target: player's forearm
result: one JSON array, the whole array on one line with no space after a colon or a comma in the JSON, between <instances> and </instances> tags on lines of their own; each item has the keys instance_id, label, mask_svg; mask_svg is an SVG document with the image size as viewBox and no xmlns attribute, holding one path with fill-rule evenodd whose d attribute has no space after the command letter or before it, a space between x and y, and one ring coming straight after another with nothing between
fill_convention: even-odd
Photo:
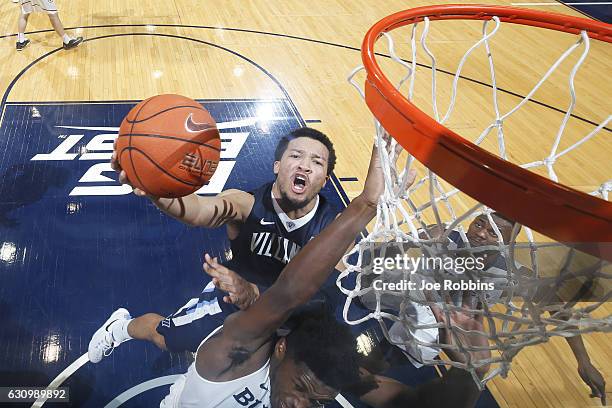
<instances>
[{"instance_id":1,"label":"player's forearm","mask_svg":"<svg viewBox=\"0 0 612 408\"><path fill-rule=\"evenodd\" d=\"M180 221L189 225L197 225L197 222L200 216L201 208L200 198L195 193L184 197L178 198L157 198L151 200L156 207L166 214Z\"/></svg>"},{"instance_id":2,"label":"player's forearm","mask_svg":"<svg viewBox=\"0 0 612 408\"><path fill-rule=\"evenodd\" d=\"M258 300L246 310L234 314L225 321L223 336L232 347L245 347L251 350L255 350L268 340L270 335L288 318L294 309L308 301L319 289L333 271L336 264L343 255L346 248L376 214L376 207L360 196L351 202L342 214L313 239L290 261L274 284L260 296Z\"/></svg>"},{"instance_id":3,"label":"player's forearm","mask_svg":"<svg viewBox=\"0 0 612 408\"><path fill-rule=\"evenodd\" d=\"M334 267L344 254L347 247L354 242L356 236L363 230L376 214L376 206L360 195L352 201L339 217L323 230L323 232L309 242L292 260L283 271L277 282L282 288L289 303L288 307L296 307L308 301L320 288L333 271Z\"/></svg>"},{"instance_id":4,"label":"player's forearm","mask_svg":"<svg viewBox=\"0 0 612 408\"><path fill-rule=\"evenodd\" d=\"M181 198L173 199L160 198L152 201L160 210L182 222L192 226L197 226L211 228L216 228L233 221L243 221L244 214L248 212L252 204L253 197L247 193L236 190L227 190L214 197L201 197L195 194L192 194Z\"/></svg>"},{"instance_id":5,"label":"player's forearm","mask_svg":"<svg viewBox=\"0 0 612 408\"><path fill-rule=\"evenodd\" d=\"M565 339L570 347L576 359L579 366L584 366L590 364L590 358L587 351L585 346L581 335L570 337L566 337ZM556 293L553 296L552 301L559 302L563 302ZM559 318L562 320L568 320L568 316L560 316Z\"/></svg>"},{"instance_id":6,"label":"player's forearm","mask_svg":"<svg viewBox=\"0 0 612 408\"><path fill-rule=\"evenodd\" d=\"M578 336L570 337L565 338L573 353L579 365L584 365L590 363L590 358L587 351L583 341L582 336Z\"/></svg>"}]
</instances>

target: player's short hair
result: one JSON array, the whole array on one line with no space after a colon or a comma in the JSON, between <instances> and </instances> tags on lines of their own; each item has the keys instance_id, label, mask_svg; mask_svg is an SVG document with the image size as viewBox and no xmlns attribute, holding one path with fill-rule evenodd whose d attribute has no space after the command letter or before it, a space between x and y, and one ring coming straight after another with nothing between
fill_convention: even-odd
<instances>
[{"instance_id":1,"label":"player's short hair","mask_svg":"<svg viewBox=\"0 0 612 408\"><path fill-rule=\"evenodd\" d=\"M321 142L327 149L329 153L328 158L327 176L328 176L333 172L336 161L336 155L333 144L327 135L315 129L307 127L303 127L297 129L282 137L278 143L275 152L275 161L280 161L290 141L300 137L307 137Z\"/></svg>"},{"instance_id":2,"label":"player's short hair","mask_svg":"<svg viewBox=\"0 0 612 408\"><path fill-rule=\"evenodd\" d=\"M360 379L359 368L359 363L362 357L357 350L357 343L348 326L338 321L325 306L320 306L311 307L296 314L291 319L296 325L287 337L287 352L298 363L303 363L326 385L340 392L349 392L355 395L362 395L377 387L373 378Z\"/></svg>"}]
</instances>

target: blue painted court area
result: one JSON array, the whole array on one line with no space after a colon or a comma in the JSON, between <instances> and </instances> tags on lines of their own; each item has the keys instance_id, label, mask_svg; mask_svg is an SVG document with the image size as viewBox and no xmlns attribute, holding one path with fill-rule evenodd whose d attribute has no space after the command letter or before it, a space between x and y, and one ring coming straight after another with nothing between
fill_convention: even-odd
<instances>
[{"instance_id":1,"label":"blue painted court area","mask_svg":"<svg viewBox=\"0 0 612 408\"><path fill-rule=\"evenodd\" d=\"M167 376L185 372L192 359L189 353L165 353L148 343L133 341L123 344L99 364L74 364L86 351L91 336L115 308L125 307L135 316L150 312L166 315L175 311L204 287L207 281L201 267L203 251L224 258L230 247L224 229L190 228L162 214L147 200L136 197L118 183L108 163L119 123L136 102L109 103L5 104L0 131L0 278L0 312L4 319L0 333L0 386L47 386L69 366L75 367L74 372L65 377L62 385L70 388L71 404L47 404L43 406L103 407L121 394L148 381L122 407L155 407L168 391L168 385L156 387ZM219 124L223 141L222 164L203 194L213 194L228 188L250 190L273 178L272 165L274 147L282 135L304 123L291 103L285 100L208 100L202 102ZM392 368L395 376L410 384L436 375L432 368L417 370L404 361ZM324 194L335 206L344 207L343 191L335 178L325 187ZM480 406L497 407L488 393Z\"/></svg>"},{"instance_id":2,"label":"blue painted court area","mask_svg":"<svg viewBox=\"0 0 612 408\"><path fill-rule=\"evenodd\" d=\"M562 3L566 4L571 7L591 17L604 22L608 23L612 23L612 6L611 2L607 1L579 0L572 0L570 1L563 1Z\"/></svg>"}]
</instances>

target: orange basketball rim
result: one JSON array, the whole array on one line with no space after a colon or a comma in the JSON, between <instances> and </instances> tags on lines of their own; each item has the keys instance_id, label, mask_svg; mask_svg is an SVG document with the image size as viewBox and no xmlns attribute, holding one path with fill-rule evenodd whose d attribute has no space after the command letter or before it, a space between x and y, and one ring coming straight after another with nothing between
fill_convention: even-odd
<instances>
[{"instance_id":1,"label":"orange basketball rim","mask_svg":"<svg viewBox=\"0 0 612 408\"><path fill-rule=\"evenodd\" d=\"M422 21L426 16L431 20L452 20L457 19L490 20L496 15L502 22L527 25L577 34L585 30L590 38L610 43L612 39L612 25L587 19L545 12L500 6L470 5L439 5L411 9L391 15L379 21L367 33L362 45L362 60L367 73L365 88L366 103L374 115L387 131L413 156L438 175L473 198L533 229L556 240L575 244L584 251L605 259L612 260L612 254L609 248L612 241L612 204L607 201L574 189L538 175L502 159L465 139L442 125L411 103L385 76L375 59L374 46L378 38L385 32ZM494 189L485 189L483 185L492 185Z\"/></svg>"}]
</instances>

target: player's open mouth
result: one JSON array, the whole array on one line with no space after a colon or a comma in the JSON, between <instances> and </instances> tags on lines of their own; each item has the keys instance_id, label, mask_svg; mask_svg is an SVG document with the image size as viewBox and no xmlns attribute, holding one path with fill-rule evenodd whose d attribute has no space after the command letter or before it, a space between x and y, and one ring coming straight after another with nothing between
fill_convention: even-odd
<instances>
[{"instance_id":1,"label":"player's open mouth","mask_svg":"<svg viewBox=\"0 0 612 408\"><path fill-rule=\"evenodd\" d=\"M307 179L304 175L298 174L296 174L293 179L292 186L292 191L295 193L299 194L303 193L306 189L307 183Z\"/></svg>"}]
</instances>

